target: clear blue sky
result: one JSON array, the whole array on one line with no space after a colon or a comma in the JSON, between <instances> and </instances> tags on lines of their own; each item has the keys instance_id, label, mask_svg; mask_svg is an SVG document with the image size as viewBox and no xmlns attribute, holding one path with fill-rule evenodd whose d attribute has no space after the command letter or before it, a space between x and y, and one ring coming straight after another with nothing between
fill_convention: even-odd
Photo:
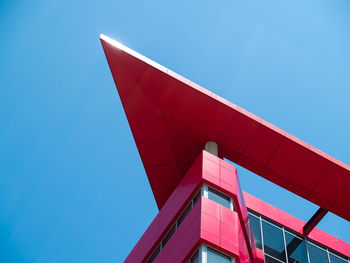
<instances>
[{"instance_id":1,"label":"clear blue sky","mask_svg":"<svg viewBox=\"0 0 350 263\"><path fill-rule=\"evenodd\" d=\"M246 1L238 0L208 1L136 1L126 0L76 1L54 0L38 1L0 0L0 262L122 262L156 214L157 208L99 41L99 34L103 33L225 98L346 163L350 165L350 2L346 0L322 1L287 0ZM241 169L239 175L244 190L306 221L316 211L317 207ZM350 243L350 223L329 213L319 227Z\"/></svg>"}]
</instances>

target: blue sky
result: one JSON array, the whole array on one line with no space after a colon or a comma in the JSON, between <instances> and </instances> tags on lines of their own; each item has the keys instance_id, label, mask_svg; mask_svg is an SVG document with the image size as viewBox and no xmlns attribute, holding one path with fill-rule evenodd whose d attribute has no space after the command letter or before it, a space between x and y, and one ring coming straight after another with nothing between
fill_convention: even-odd
<instances>
[{"instance_id":1,"label":"blue sky","mask_svg":"<svg viewBox=\"0 0 350 263\"><path fill-rule=\"evenodd\" d=\"M324 1L280 0L252 1L225 0L221 1L76 1L52 0L40 1L0 0L0 170L0 262L122 262L156 214L157 208L99 41L99 34L103 33L240 106L344 162L350 165L350 48L350 3L346 0ZM316 211L317 207L240 168L239 175L243 189L272 204L306 221ZM329 213L319 227L350 243L350 224Z\"/></svg>"}]
</instances>

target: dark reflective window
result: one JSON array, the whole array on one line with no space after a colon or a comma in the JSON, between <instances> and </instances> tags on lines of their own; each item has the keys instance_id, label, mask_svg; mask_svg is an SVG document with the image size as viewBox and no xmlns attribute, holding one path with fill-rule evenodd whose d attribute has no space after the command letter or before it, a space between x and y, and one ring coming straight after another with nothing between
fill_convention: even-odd
<instances>
[{"instance_id":1,"label":"dark reflective window","mask_svg":"<svg viewBox=\"0 0 350 263\"><path fill-rule=\"evenodd\" d=\"M190 263L199 263L199 251L197 251L192 257L190 260Z\"/></svg>"},{"instance_id":2,"label":"dark reflective window","mask_svg":"<svg viewBox=\"0 0 350 263\"><path fill-rule=\"evenodd\" d=\"M264 249L265 253L284 262L286 261L284 243L283 233L282 230L274 226L263 221L262 223L264 240Z\"/></svg>"},{"instance_id":3,"label":"dark reflective window","mask_svg":"<svg viewBox=\"0 0 350 263\"><path fill-rule=\"evenodd\" d=\"M172 225L174 226L172 227L164 238L162 242L162 248L164 248L164 247L174 233L176 229L176 225Z\"/></svg>"},{"instance_id":4,"label":"dark reflective window","mask_svg":"<svg viewBox=\"0 0 350 263\"><path fill-rule=\"evenodd\" d=\"M316 246L309 242L307 243L308 247L308 248L310 260L311 263L328 263L328 256L326 251Z\"/></svg>"},{"instance_id":5,"label":"dark reflective window","mask_svg":"<svg viewBox=\"0 0 350 263\"><path fill-rule=\"evenodd\" d=\"M160 252L160 244L155 251L153 253L147 262L148 263L152 263L158 255Z\"/></svg>"},{"instance_id":6,"label":"dark reflective window","mask_svg":"<svg viewBox=\"0 0 350 263\"><path fill-rule=\"evenodd\" d=\"M331 263L343 263L347 262L346 259L339 256L336 256L331 253L329 254Z\"/></svg>"},{"instance_id":7,"label":"dark reflective window","mask_svg":"<svg viewBox=\"0 0 350 263\"><path fill-rule=\"evenodd\" d=\"M186 208L179 218L178 218L177 222L177 226L179 227L183 221L190 211L191 209L191 202Z\"/></svg>"},{"instance_id":8,"label":"dark reflective window","mask_svg":"<svg viewBox=\"0 0 350 263\"><path fill-rule=\"evenodd\" d=\"M250 210L248 210L248 213L253 215L257 217L261 216L260 215Z\"/></svg>"},{"instance_id":9,"label":"dark reflective window","mask_svg":"<svg viewBox=\"0 0 350 263\"><path fill-rule=\"evenodd\" d=\"M193 201L193 207L194 207L196 203L199 199L201 196L201 191L197 192L198 193L194 196Z\"/></svg>"},{"instance_id":10,"label":"dark reflective window","mask_svg":"<svg viewBox=\"0 0 350 263\"><path fill-rule=\"evenodd\" d=\"M261 248L261 244L264 243L265 262L286 262L286 254L288 258L288 263L350 263L350 261L337 253L331 251L327 252L327 248L321 245L315 243L303 237L302 237L290 230L282 230L282 226L275 224L268 219L260 216L254 212L248 211L249 214L250 224L253 231L256 245L257 248ZM262 224L263 232L262 234L259 223L259 219ZM284 243L284 237L285 239L285 246Z\"/></svg>"},{"instance_id":11,"label":"dark reflective window","mask_svg":"<svg viewBox=\"0 0 350 263\"><path fill-rule=\"evenodd\" d=\"M281 263L281 261L275 259L267 255L265 255L265 263Z\"/></svg>"},{"instance_id":12,"label":"dark reflective window","mask_svg":"<svg viewBox=\"0 0 350 263\"><path fill-rule=\"evenodd\" d=\"M230 198L227 196L211 188L208 188L208 199L209 199L220 204L221 205L226 206L224 207L230 208Z\"/></svg>"},{"instance_id":13,"label":"dark reflective window","mask_svg":"<svg viewBox=\"0 0 350 263\"><path fill-rule=\"evenodd\" d=\"M228 256L210 248L208 248L207 251L207 263L231 263L231 258Z\"/></svg>"},{"instance_id":14,"label":"dark reflective window","mask_svg":"<svg viewBox=\"0 0 350 263\"><path fill-rule=\"evenodd\" d=\"M306 249L305 242L303 239L297 237L286 232L285 231L286 244L288 257L288 261L292 263L306 263L308 262Z\"/></svg>"},{"instance_id":15,"label":"dark reflective window","mask_svg":"<svg viewBox=\"0 0 350 263\"><path fill-rule=\"evenodd\" d=\"M249 217L250 221L254 236L255 242L257 248L262 249L261 229L260 226L260 219L256 218L255 216L249 215Z\"/></svg>"}]
</instances>

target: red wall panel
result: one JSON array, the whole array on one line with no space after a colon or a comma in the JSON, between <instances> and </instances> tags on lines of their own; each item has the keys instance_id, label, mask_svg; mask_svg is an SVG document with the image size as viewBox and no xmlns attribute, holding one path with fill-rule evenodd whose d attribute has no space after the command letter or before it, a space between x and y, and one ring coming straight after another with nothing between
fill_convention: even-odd
<instances>
[{"instance_id":1,"label":"red wall panel","mask_svg":"<svg viewBox=\"0 0 350 263\"><path fill-rule=\"evenodd\" d=\"M244 202L241 198L241 194L235 167L221 159L208 153L203 151L198 157L174 191L161 210L134 248L128 257L125 262L143 262L148 259L160 242L199 188L199 186L205 183L227 194L233 198L238 213L220 205L215 202L203 197L198 201L194 207L157 257L155 262L181 262L188 259L198 246L203 242L232 256L241 262L249 262L254 248L249 251L250 247L247 243L247 230L243 219L247 214Z\"/></svg>"},{"instance_id":2,"label":"red wall panel","mask_svg":"<svg viewBox=\"0 0 350 263\"><path fill-rule=\"evenodd\" d=\"M177 263L182 262L189 257L197 246L199 245L200 241L201 215L201 201L198 201L177 230L170 239L164 248L157 257L154 263L165 263L163 262L172 263Z\"/></svg>"},{"instance_id":3,"label":"red wall panel","mask_svg":"<svg viewBox=\"0 0 350 263\"><path fill-rule=\"evenodd\" d=\"M140 262L149 256L158 243L165 234L166 230L171 227L172 224L183 208L188 202L191 196L199 186L201 180L202 162L201 156L199 156L175 190L165 204L141 238L137 243L125 261L125 262L130 263Z\"/></svg>"}]
</instances>

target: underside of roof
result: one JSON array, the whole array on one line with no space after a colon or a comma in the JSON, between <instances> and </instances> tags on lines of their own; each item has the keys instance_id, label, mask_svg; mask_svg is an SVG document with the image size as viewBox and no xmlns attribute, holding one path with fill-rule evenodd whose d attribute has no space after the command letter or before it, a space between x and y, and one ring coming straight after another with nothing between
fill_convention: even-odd
<instances>
[{"instance_id":1,"label":"underside of roof","mask_svg":"<svg viewBox=\"0 0 350 263\"><path fill-rule=\"evenodd\" d=\"M133 135L157 204L161 208L195 159L204 147L206 142L213 141L217 142L220 155L278 185L345 219L350 221L350 167L254 115L128 48L117 42L101 34L101 41Z\"/></svg>"}]
</instances>

